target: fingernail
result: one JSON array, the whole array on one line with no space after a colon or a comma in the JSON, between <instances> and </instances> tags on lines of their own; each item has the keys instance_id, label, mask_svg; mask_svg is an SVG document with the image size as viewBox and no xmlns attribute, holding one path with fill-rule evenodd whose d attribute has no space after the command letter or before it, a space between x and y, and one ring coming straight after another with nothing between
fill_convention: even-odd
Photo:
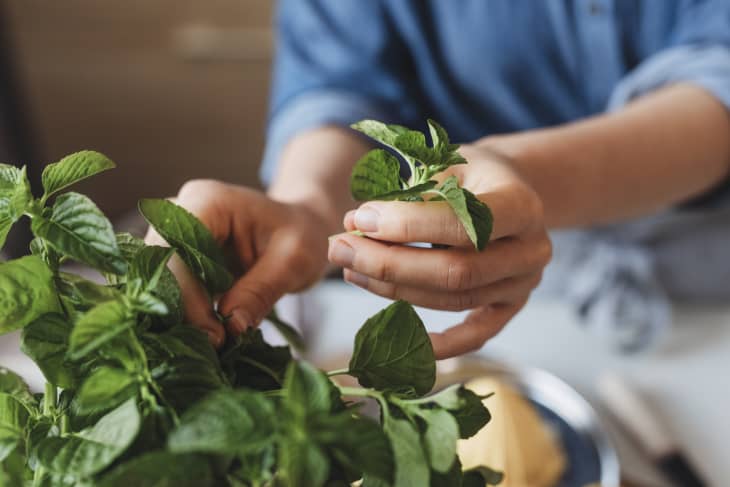
<instances>
[{"instance_id":1,"label":"fingernail","mask_svg":"<svg viewBox=\"0 0 730 487\"><path fill-rule=\"evenodd\" d=\"M341 239L337 239L330 242L329 259L332 263L345 267L351 267L354 261L354 249L348 244Z\"/></svg>"},{"instance_id":2,"label":"fingernail","mask_svg":"<svg viewBox=\"0 0 730 487\"><path fill-rule=\"evenodd\" d=\"M229 321L229 324L236 332L241 333L245 332L250 327L255 326L249 315L243 310L239 308L237 308L232 311Z\"/></svg>"},{"instance_id":3,"label":"fingernail","mask_svg":"<svg viewBox=\"0 0 730 487\"><path fill-rule=\"evenodd\" d=\"M367 289L368 283L369 278L365 275L354 271L346 272L345 280L357 286Z\"/></svg>"},{"instance_id":4,"label":"fingernail","mask_svg":"<svg viewBox=\"0 0 730 487\"><path fill-rule=\"evenodd\" d=\"M354 217L355 225L359 230L367 232L376 232L378 229L378 225L379 213L374 209L370 207L364 207L357 210Z\"/></svg>"}]
</instances>

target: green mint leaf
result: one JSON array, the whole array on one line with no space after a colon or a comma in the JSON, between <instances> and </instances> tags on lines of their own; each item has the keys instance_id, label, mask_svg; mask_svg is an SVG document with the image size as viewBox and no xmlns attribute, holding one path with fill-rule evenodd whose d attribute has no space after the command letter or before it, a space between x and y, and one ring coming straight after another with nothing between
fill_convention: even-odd
<instances>
[{"instance_id":1,"label":"green mint leaf","mask_svg":"<svg viewBox=\"0 0 730 487\"><path fill-rule=\"evenodd\" d=\"M495 486L500 484L504 478L504 474L485 466L481 466L464 472L463 487L476 487Z\"/></svg>"},{"instance_id":2,"label":"green mint leaf","mask_svg":"<svg viewBox=\"0 0 730 487\"><path fill-rule=\"evenodd\" d=\"M125 370L104 366L95 370L83 383L76 398L79 414L91 414L111 410L137 394L138 386L136 378L129 372Z\"/></svg>"},{"instance_id":3,"label":"green mint leaf","mask_svg":"<svg viewBox=\"0 0 730 487\"><path fill-rule=\"evenodd\" d=\"M30 248L31 254L38 257L55 273L57 272L61 261L61 255L57 252L43 239L39 237L35 237L30 244Z\"/></svg>"},{"instance_id":4,"label":"green mint leaf","mask_svg":"<svg viewBox=\"0 0 730 487\"><path fill-rule=\"evenodd\" d=\"M131 305L134 310L143 313L153 315L164 316L169 313L168 307L164 301L157 297L153 293L146 291L141 291L131 298Z\"/></svg>"},{"instance_id":5,"label":"green mint leaf","mask_svg":"<svg viewBox=\"0 0 730 487\"><path fill-rule=\"evenodd\" d=\"M66 193L57 198L50 217L42 216L35 216L32 221L32 229L35 235L47 240L58 252L103 271L118 274L126 273L126 265L119 251L111 223L91 200L86 196L76 193Z\"/></svg>"},{"instance_id":6,"label":"green mint leaf","mask_svg":"<svg viewBox=\"0 0 730 487\"><path fill-rule=\"evenodd\" d=\"M191 270L204 284L211 294L217 294L226 291L233 284L233 277L226 268L224 256L210 232L201 222L185 209L166 200L158 199L144 199L139 202L140 211L148 222L179 254Z\"/></svg>"},{"instance_id":7,"label":"green mint leaf","mask_svg":"<svg viewBox=\"0 0 730 487\"><path fill-rule=\"evenodd\" d=\"M437 185L437 181L427 181L427 182L416 185L409 188L388 193L380 195L373 199L384 201L423 201L422 193L423 193L432 189Z\"/></svg>"},{"instance_id":8,"label":"green mint leaf","mask_svg":"<svg viewBox=\"0 0 730 487\"><path fill-rule=\"evenodd\" d=\"M434 470L431 471L431 476L430 487L462 487L463 478L462 465L457 455L450 470L444 473L438 472Z\"/></svg>"},{"instance_id":9,"label":"green mint leaf","mask_svg":"<svg viewBox=\"0 0 730 487\"><path fill-rule=\"evenodd\" d=\"M33 199L25 167L21 168L4 164L0 164L0 248L3 247L8 234L12 226L27 210Z\"/></svg>"},{"instance_id":10,"label":"green mint leaf","mask_svg":"<svg viewBox=\"0 0 730 487\"><path fill-rule=\"evenodd\" d=\"M210 395L188 410L181 419L179 425L171 434L168 441L168 449L175 453L190 453L194 452L227 455L232 453L237 455L259 451L273 443L276 428L275 421L276 413L270 401L260 393L245 391L221 390Z\"/></svg>"},{"instance_id":11,"label":"green mint leaf","mask_svg":"<svg viewBox=\"0 0 730 487\"><path fill-rule=\"evenodd\" d=\"M356 473L358 479L363 473L373 481L383 482L387 485L391 485L394 479L395 466L390 442L379 424L369 418L353 415L351 411L346 411L333 415L323 415L314 417L310 426L315 441L322 446L339 464Z\"/></svg>"},{"instance_id":12,"label":"green mint leaf","mask_svg":"<svg viewBox=\"0 0 730 487\"><path fill-rule=\"evenodd\" d=\"M21 377L8 369L0 366L0 393L6 393L13 397L25 405L29 409L34 409L37 405L37 401L32 394L28 385Z\"/></svg>"},{"instance_id":13,"label":"green mint leaf","mask_svg":"<svg viewBox=\"0 0 730 487\"><path fill-rule=\"evenodd\" d=\"M306 349L306 345L304 340L300 333L291 325L282 320L273 308L266 318L277 330L292 348L299 352L304 352Z\"/></svg>"},{"instance_id":14,"label":"green mint leaf","mask_svg":"<svg viewBox=\"0 0 730 487\"><path fill-rule=\"evenodd\" d=\"M100 487L211 487L219 485L215 479L208 459L200 455L176 454L164 451L156 451L140 455L116 467L99 481L96 485Z\"/></svg>"},{"instance_id":15,"label":"green mint leaf","mask_svg":"<svg viewBox=\"0 0 730 487\"><path fill-rule=\"evenodd\" d=\"M392 149L397 150L396 141L399 136L406 133L414 132L406 127L394 124L386 124L382 122L374 120L363 120L351 125L352 128L362 133L384 145Z\"/></svg>"},{"instance_id":16,"label":"green mint leaf","mask_svg":"<svg viewBox=\"0 0 730 487\"><path fill-rule=\"evenodd\" d=\"M61 272L56 280L56 285L59 293L64 299L64 303L70 303L76 311L86 311L103 302L120 299L122 295L118 290L112 287L103 286L91 281L70 273Z\"/></svg>"},{"instance_id":17,"label":"green mint leaf","mask_svg":"<svg viewBox=\"0 0 730 487\"><path fill-rule=\"evenodd\" d=\"M219 389L225 385L216 367L212 364L205 362L192 360L184 356L176 356L156 366L151 373L161 391L165 401L173 407L177 413L182 414L203 397Z\"/></svg>"},{"instance_id":18,"label":"green mint leaf","mask_svg":"<svg viewBox=\"0 0 730 487\"><path fill-rule=\"evenodd\" d=\"M42 316L35 320L23 329L21 340L21 350L34 361L41 370L48 381L64 389L74 389L78 381L76 368L67 362L66 355L68 348L69 339L73 326L63 314L51 313Z\"/></svg>"},{"instance_id":19,"label":"green mint leaf","mask_svg":"<svg viewBox=\"0 0 730 487\"><path fill-rule=\"evenodd\" d=\"M393 155L382 149L369 151L357 162L352 171L350 183L351 194L356 201L365 201L377 199L382 195L390 194L401 190L400 163Z\"/></svg>"},{"instance_id":20,"label":"green mint leaf","mask_svg":"<svg viewBox=\"0 0 730 487\"><path fill-rule=\"evenodd\" d=\"M43 171L42 176L42 182L45 193L44 199L59 191L68 187L75 183L99 173L116 167L115 163L101 153L89 150L85 150L66 156L58 162L47 165Z\"/></svg>"},{"instance_id":21,"label":"green mint leaf","mask_svg":"<svg viewBox=\"0 0 730 487\"><path fill-rule=\"evenodd\" d=\"M0 393L0 461L5 460L23 441L26 435L26 430L30 416L30 413L24 404L13 396L6 393Z\"/></svg>"},{"instance_id":22,"label":"green mint leaf","mask_svg":"<svg viewBox=\"0 0 730 487\"><path fill-rule=\"evenodd\" d=\"M15 451L10 454L2 461L0 461L0 485L9 486L16 486L25 485L26 480L32 476L26 464L26 459L24 453L19 449L15 449Z\"/></svg>"},{"instance_id":23,"label":"green mint leaf","mask_svg":"<svg viewBox=\"0 0 730 487\"><path fill-rule=\"evenodd\" d=\"M125 331L132 328L135 324L135 319L125 304L121 301L109 301L96 306L80 317L72 330L69 341L68 357L74 360L79 360L102 346Z\"/></svg>"},{"instance_id":24,"label":"green mint leaf","mask_svg":"<svg viewBox=\"0 0 730 487\"><path fill-rule=\"evenodd\" d=\"M0 264L0 335L22 328L43 314L60 310L60 305L53 282L53 275L49 268L37 256L28 256Z\"/></svg>"},{"instance_id":25,"label":"green mint leaf","mask_svg":"<svg viewBox=\"0 0 730 487\"><path fill-rule=\"evenodd\" d=\"M280 389L283 383L285 374L289 365L293 361L289 347L278 347L272 346L264 341L261 330L257 328L246 332L238 337L235 342L228 346L221 356L221 365L229 379L230 383L235 387L244 387L257 390L269 390Z\"/></svg>"},{"instance_id":26,"label":"green mint leaf","mask_svg":"<svg viewBox=\"0 0 730 487\"><path fill-rule=\"evenodd\" d=\"M434 385L436 371L434 354L428 334L422 322L411 305L404 301L396 301L366 321L356 336L354 350L349 366L350 374L356 377L363 387L373 387L380 390L394 390L412 388L419 396L428 393Z\"/></svg>"},{"instance_id":27,"label":"green mint leaf","mask_svg":"<svg viewBox=\"0 0 730 487\"><path fill-rule=\"evenodd\" d=\"M81 477L91 476L103 470L110 465L127 450L139 433L141 422L141 417L134 400L130 399L126 402L100 419L98 423L88 430L63 437L51 437L41 441L36 450L38 462L50 472Z\"/></svg>"},{"instance_id":28,"label":"green mint leaf","mask_svg":"<svg viewBox=\"0 0 730 487\"><path fill-rule=\"evenodd\" d=\"M137 278L141 279L144 284L145 289L151 291L155 289L167 268L167 263L173 254L175 250L167 247L155 246L147 246L140 249L134 256L130 264L128 275L129 280Z\"/></svg>"},{"instance_id":29,"label":"green mint leaf","mask_svg":"<svg viewBox=\"0 0 730 487\"><path fill-rule=\"evenodd\" d=\"M217 353L209 341L206 334L196 327L189 325L176 325L161 333L149 333L142 336L147 351L150 356L150 361L157 360L161 362L177 357L204 362L220 370L220 365Z\"/></svg>"},{"instance_id":30,"label":"green mint leaf","mask_svg":"<svg viewBox=\"0 0 730 487\"><path fill-rule=\"evenodd\" d=\"M449 136L444 128L432 119L428 119L427 121L433 145L434 150L440 154L440 163L446 167L457 164L466 164L467 162L457 151L461 145L450 143Z\"/></svg>"},{"instance_id":31,"label":"green mint leaf","mask_svg":"<svg viewBox=\"0 0 730 487\"><path fill-rule=\"evenodd\" d=\"M472 193L465 189L459 187L457 177L451 176L444 181L437 191L449 204L462 224L469 238L474 245L476 249L481 250L485 247L491 234L492 226L492 216L489 208L476 198Z\"/></svg>"},{"instance_id":32,"label":"green mint leaf","mask_svg":"<svg viewBox=\"0 0 730 487\"><path fill-rule=\"evenodd\" d=\"M434 470L440 473L447 473L451 468L456 457L456 445L459 438L459 427L454 417L448 411L437 408L431 409L419 408L416 414L423 419L426 425L426 429L423 435L423 442L428 455L429 463Z\"/></svg>"},{"instance_id":33,"label":"green mint leaf","mask_svg":"<svg viewBox=\"0 0 730 487\"><path fill-rule=\"evenodd\" d=\"M333 405L331 392L332 384L324 373L312 365L305 362L292 361L286 372L282 393L286 403L292 415L302 417L312 413L326 413L331 411Z\"/></svg>"},{"instance_id":34,"label":"green mint leaf","mask_svg":"<svg viewBox=\"0 0 730 487\"><path fill-rule=\"evenodd\" d=\"M464 439L469 438L474 435L479 431L492 419L489 410L484 406L482 398L470 390L463 387L459 389L459 395L462 401L458 408L449 408L449 410L454 416L459 426L460 438Z\"/></svg>"},{"instance_id":35,"label":"green mint leaf","mask_svg":"<svg viewBox=\"0 0 730 487\"><path fill-rule=\"evenodd\" d=\"M403 487L419 487L428 486L430 481L430 473L426 453L423 448L417 429L410 421L389 416L385 417L384 430L390 441L395 461L395 477L394 486ZM370 480L367 476L365 485L369 484Z\"/></svg>"},{"instance_id":36,"label":"green mint leaf","mask_svg":"<svg viewBox=\"0 0 730 487\"><path fill-rule=\"evenodd\" d=\"M329 460L321 448L309 442L306 438L291 437L284 439L279 446L278 465L278 476L282 477L287 487L324 487L330 469Z\"/></svg>"}]
</instances>

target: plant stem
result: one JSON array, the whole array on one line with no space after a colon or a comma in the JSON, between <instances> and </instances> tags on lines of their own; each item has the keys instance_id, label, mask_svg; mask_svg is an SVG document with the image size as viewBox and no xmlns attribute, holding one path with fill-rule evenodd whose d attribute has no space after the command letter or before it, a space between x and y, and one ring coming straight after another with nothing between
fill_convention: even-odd
<instances>
[{"instance_id":1,"label":"plant stem","mask_svg":"<svg viewBox=\"0 0 730 487\"><path fill-rule=\"evenodd\" d=\"M68 433L69 431L69 418L68 414L64 414L61 416L60 425L60 433L62 436Z\"/></svg>"},{"instance_id":2,"label":"plant stem","mask_svg":"<svg viewBox=\"0 0 730 487\"><path fill-rule=\"evenodd\" d=\"M340 375L349 375L349 368L344 368L342 369L338 369L331 371L327 372L327 377L332 377Z\"/></svg>"},{"instance_id":3,"label":"plant stem","mask_svg":"<svg viewBox=\"0 0 730 487\"><path fill-rule=\"evenodd\" d=\"M374 399L378 402L383 415L384 422L389 419L390 415L386 398L382 393L376 390L354 387L346 387L335 384L338 388L341 394L345 396L366 397Z\"/></svg>"},{"instance_id":4,"label":"plant stem","mask_svg":"<svg viewBox=\"0 0 730 487\"><path fill-rule=\"evenodd\" d=\"M43 403L43 412L44 416L50 416L55 409L57 404L57 389L55 385L49 382L45 383L45 391Z\"/></svg>"}]
</instances>

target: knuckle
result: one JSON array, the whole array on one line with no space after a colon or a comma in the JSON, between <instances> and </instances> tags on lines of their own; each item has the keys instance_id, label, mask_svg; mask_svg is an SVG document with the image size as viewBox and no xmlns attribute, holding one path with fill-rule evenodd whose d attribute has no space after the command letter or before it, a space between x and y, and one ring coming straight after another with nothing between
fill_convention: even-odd
<instances>
[{"instance_id":1,"label":"knuckle","mask_svg":"<svg viewBox=\"0 0 730 487\"><path fill-rule=\"evenodd\" d=\"M221 187L224 184L218 181L210 179L192 179L183 184L178 192L178 197L182 200L192 197L196 197L203 193L215 191Z\"/></svg>"},{"instance_id":2,"label":"knuckle","mask_svg":"<svg viewBox=\"0 0 730 487\"><path fill-rule=\"evenodd\" d=\"M251 308L255 308L258 315L264 315L274 303L276 297L276 293L272 286L266 282L260 281L249 287L239 290L238 295L239 299L246 301L250 304ZM261 317L257 315L257 319Z\"/></svg>"},{"instance_id":3,"label":"knuckle","mask_svg":"<svg viewBox=\"0 0 730 487\"><path fill-rule=\"evenodd\" d=\"M446 269L445 280L445 288L450 291L457 291L472 288L475 280L476 272L474 267L467 262L461 259L456 259L449 262Z\"/></svg>"},{"instance_id":4,"label":"knuckle","mask_svg":"<svg viewBox=\"0 0 730 487\"><path fill-rule=\"evenodd\" d=\"M464 293L460 293L455 295L453 299L452 306L452 311L462 311L472 309L477 306L478 296L473 292L466 292Z\"/></svg>"},{"instance_id":5,"label":"knuckle","mask_svg":"<svg viewBox=\"0 0 730 487\"><path fill-rule=\"evenodd\" d=\"M397 267L397 261L391 250L389 250L380 261L375 264L374 277L378 280L386 282L393 282L396 280L398 268Z\"/></svg>"}]
</instances>

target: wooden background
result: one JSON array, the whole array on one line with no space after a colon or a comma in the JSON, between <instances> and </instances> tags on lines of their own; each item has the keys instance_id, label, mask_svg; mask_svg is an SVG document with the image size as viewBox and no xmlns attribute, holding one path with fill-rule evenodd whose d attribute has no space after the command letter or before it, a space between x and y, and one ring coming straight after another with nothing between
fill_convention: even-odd
<instances>
[{"instance_id":1,"label":"wooden background","mask_svg":"<svg viewBox=\"0 0 730 487\"><path fill-rule=\"evenodd\" d=\"M65 154L84 148L100 150L117 162L119 168L79 188L93 197L112 218L133 209L137 198L172 195L187 178L210 177L256 185L264 135L272 44L270 28L273 1L265 0L0 0L9 18L11 38L21 77L28 95L32 120L45 162L53 162Z\"/></svg>"}]
</instances>

